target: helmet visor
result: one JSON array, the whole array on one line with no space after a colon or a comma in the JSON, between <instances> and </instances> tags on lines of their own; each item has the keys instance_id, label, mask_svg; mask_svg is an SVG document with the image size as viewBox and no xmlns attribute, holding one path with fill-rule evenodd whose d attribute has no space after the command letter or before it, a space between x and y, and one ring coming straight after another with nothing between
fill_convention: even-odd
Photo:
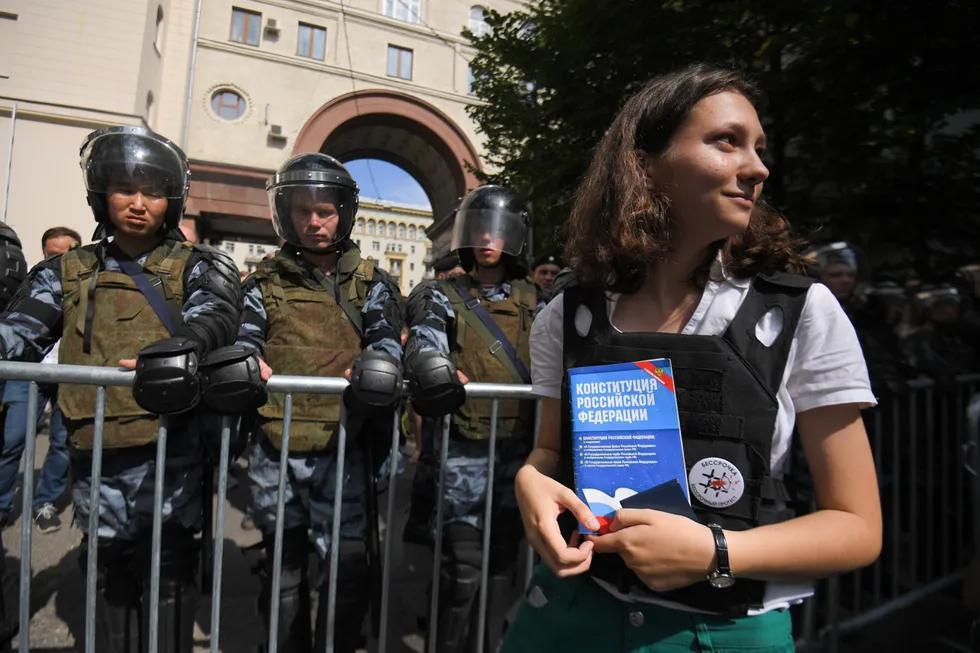
<instances>
[{"instance_id":1,"label":"helmet visor","mask_svg":"<svg viewBox=\"0 0 980 653\"><path fill-rule=\"evenodd\" d=\"M329 185L308 185L304 184L270 188L268 192L275 231L281 239L293 245L311 250L329 250L338 243L347 239L351 231L356 207L356 193L353 189Z\"/></svg>"},{"instance_id":2,"label":"helmet visor","mask_svg":"<svg viewBox=\"0 0 980 653\"><path fill-rule=\"evenodd\" d=\"M527 226L525 214L500 208L471 209L458 213L455 220L451 243L451 247L453 251L465 248L498 250L513 256L519 256L523 250L526 236Z\"/></svg>"},{"instance_id":3,"label":"helmet visor","mask_svg":"<svg viewBox=\"0 0 980 653\"><path fill-rule=\"evenodd\" d=\"M87 190L96 193L109 193L114 189L133 191L138 190L144 194L178 200L184 198L188 182L187 166L179 151L169 142L144 133L109 131L91 138L82 149L80 162Z\"/></svg>"}]
</instances>

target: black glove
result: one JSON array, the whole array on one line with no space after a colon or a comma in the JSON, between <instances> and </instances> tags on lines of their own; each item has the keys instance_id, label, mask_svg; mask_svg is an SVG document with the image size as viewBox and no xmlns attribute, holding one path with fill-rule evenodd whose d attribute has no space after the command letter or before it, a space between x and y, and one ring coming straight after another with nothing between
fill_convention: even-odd
<instances>
[{"instance_id":1,"label":"black glove","mask_svg":"<svg viewBox=\"0 0 980 653\"><path fill-rule=\"evenodd\" d=\"M135 377L133 385L133 395L138 405L149 412L160 415L166 415L182 413L192 409L197 405L200 395L200 386L197 374L198 370L197 344L191 339L180 337L174 337L158 341L144 348L138 353Z\"/></svg>"},{"instance_id":2,"label":"black glove","mask_svg":"<svg viewBox=\"0 0 980 653\"><path fill-rule=\"evenodd\" d=\"M402 373L400 361L386 353L380 351L366 350L361 352L352 364L350 384L344 394L345 405L351 410L363 414L372 408L392 407L400 400L402 392Z\"/></svg>"},{"instance_id":3,"label":"black glove","mask_svg":"<svg viewBox=\"0 0 980 653\"><path fill-rule=\"evenodd\" d=\"M407 369L412 397L412 404L417 413L425 417L438 417L451 413L464 404L466 396L465 390L450 359L438 352L428 351L416 354L408 361Z\"/></svg>"}]
</instances>

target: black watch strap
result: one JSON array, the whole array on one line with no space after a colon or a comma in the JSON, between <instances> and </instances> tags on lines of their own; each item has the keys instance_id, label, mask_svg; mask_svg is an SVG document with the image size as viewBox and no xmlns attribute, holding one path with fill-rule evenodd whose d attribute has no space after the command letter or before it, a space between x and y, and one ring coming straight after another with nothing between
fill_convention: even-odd
<instances>
[{"instance_id":1,"label":"black watch strap","mask_svg":"<svg viewBox=\"0 0 980 653\"><path fill-rule=\"evenodd\" d=\"M717 524L712 523L707 526L712 531L716 552L717 560L716 569L719 574L731 575L731 570L729 560L727 541L721 526Z\"/></svg>"}]
</instances>

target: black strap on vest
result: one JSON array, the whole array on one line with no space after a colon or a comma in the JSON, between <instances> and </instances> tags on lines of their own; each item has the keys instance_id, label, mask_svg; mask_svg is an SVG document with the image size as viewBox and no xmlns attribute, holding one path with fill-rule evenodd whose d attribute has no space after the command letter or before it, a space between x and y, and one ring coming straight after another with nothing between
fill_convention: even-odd
<instances>
[{"instance_id":1,"label":"black strap on vest","mask_svg":"<svg viewBox=\"0 0 980 653\"><path fill-rule=\"evenodd\" d=\"M755 276L750 290L722 337L734 347L762 385L775 398L781 383L793 338L802 313L801 295L805 295L812 282L810 278L784 273ZM782 330L769 347L758 340L755 333L757 325L769 311L776 311L782 315Z\"/></svg>"},{"instance_id":2,"label":"black strap on vest","mask_svg":"<svg viewBox=\"0 0 980 653\"><path fill-rule=\"evenodd\" d=\"M179 321L164 297L154 287L147 278L141 265L129 257L116 246L112 246L112 254L121 268L133 281L171 335L175 335L178 329Z\"/></svg>"},{"instance_id":3,"label":"black strap on vest","mask_svg":"<svg viewBox=\"0 0 980 653\"><path fill-rule=\"evenodd\" d=\"M503 352L520 377L524 384L531 384L531 373L520 359L514 347L503 332L477 298L470 296L469 289L462 285L458 277L448 285L456 292L466 308L477 317L490 334L496 341L492 343L490 349L491 353L497 356L498 352Z\"/></svg>"},{"instance_id":4,"label":"black strap on vest","mask_svg":"<svg viewBox=\"0 0 980 653\"><path fill-rule=\"evenodd\" d=\"M327 276L318 268L314 266L310 266L311 273L315 281L323 288L333 294L335 301L345 314L358 336L363 338L363 327L361 311L358 308L348 297L346 292L342 292L342 285L335 276Z\"/></svg>"}]
</instances>

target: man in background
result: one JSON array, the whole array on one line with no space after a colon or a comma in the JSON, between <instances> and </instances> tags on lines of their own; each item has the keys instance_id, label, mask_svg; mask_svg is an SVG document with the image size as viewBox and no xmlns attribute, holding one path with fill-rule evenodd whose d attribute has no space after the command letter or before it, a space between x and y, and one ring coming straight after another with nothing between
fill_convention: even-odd
<instances>
[{"instance_id":1,"label":"man in background","mask_svg":"<svg viewBox=\"0 0 980 653\"><path fill-rule=\"evenodd\" d=\"M55 503L66 490L69 456L66 443L67 433L57 402L57 384L39 384L37 412L33 418L40 425L45 407L50 401L51 411L48 451L38 479L33 503L32 516L39 530L43 533L55 532L62 526ZM8 525L15 485L26 437L28 415L27 404L29 381L8 381L3 392L3 402L5 406L4 435L0 456L0 525ZM62 254L81 245L81 238L77 232L67 227L57 226L46 230L42 236L42 251L45 259ZM57 343L41 363L57 363L58 347Z\"/></svg>"}]
</instances>

